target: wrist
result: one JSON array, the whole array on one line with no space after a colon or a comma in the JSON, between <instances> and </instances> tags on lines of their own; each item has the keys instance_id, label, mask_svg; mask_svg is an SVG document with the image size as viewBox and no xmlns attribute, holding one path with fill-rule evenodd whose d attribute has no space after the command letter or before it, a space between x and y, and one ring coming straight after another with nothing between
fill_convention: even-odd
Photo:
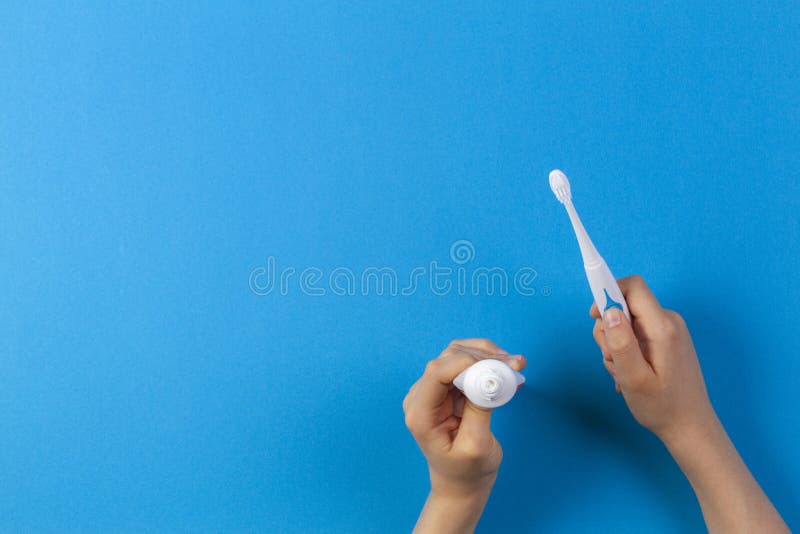
<instances>
[{"instance_id":1,"label":"wrist","mask_svg":"<svg viewBox=\"0 0 800 534\"><path fill-rule=\"evenodd\" d=\"M715 438L724 430L713 408L709 404L708 408L699 409L688 417L684 417L681 421L655 432L657 436L670 451L681 451L686 448L691 449L701 443L706 443Z\"/></svg>"},{"instance_id":2,"label":"wrist","mask_svg":"<svg viewBox=\"0 0 800 534\"><path fill-rule=\"evenodd\" d=\"M417 534L429 532L439 534L472 532L478 523L491 491L491 487L471 492L473 493L451 492L431 489L424 507L414 531Z\"/></svg>"},{"instance_id":3,"label":"wrist","mask_svg":"<svg viewBox=\"0 0 800 534\"><path fill-rule=\"evenodd\" d=\"M441 502L464 507L469 507L481 502L485 502L488 498L494 485L492 485L478 487L453 489L447 488L436 488L432 487L428 498Z\"/></svg>"},{"instance_id":4,"label":"wrist","mask_svg":"<svg viewBox=\"0 0 800 534\"><path fill-rule=\"evenodd\" d=\"M724 428L713 410L709 415L695 422L671 429L659 437L675 460L681 465L686 458L697 456L700 449L706 450L715 448L720 444L725 442L727 438Z\"/></svg>"},{"instance_id":5,"label":"wrist","mask_svg":"<svg viewBox=\"0 0 800 534\"><path fill-rule=\"evenodd\" d=\"M456 501L467 501L474 498L487 497L491 492L497 477L497 472L488 473L478 477L470 477L467 479L462 479L442 476L431 470L430 476L431 490L431 494L438 498Z\"/></svg>"}]
</instances>

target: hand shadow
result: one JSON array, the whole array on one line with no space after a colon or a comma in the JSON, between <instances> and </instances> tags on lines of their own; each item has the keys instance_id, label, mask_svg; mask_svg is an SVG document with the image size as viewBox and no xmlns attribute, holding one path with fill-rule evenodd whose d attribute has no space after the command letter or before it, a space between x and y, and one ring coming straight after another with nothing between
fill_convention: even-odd
<instances>
[{"instance_id":1,"label":"hand shadow","mask_svg":"<svg viewBox=\"0 0 800 534\"><path fill-rule=\"evenodd\" d=\"M611 459L616 464L632 463L629 471L645 479L674 519L669 531L704 532L702 515L688 483L659 440L635 421L625 405L623 398L614 392L613 383L600 362L602 357L591 336L591 322L563 319L547 344L531 352L552 363L536 369L529 363L528 382L512 401L513 410L495 412L496 432L505 452L498 483L481 523L495 531L507 528L519 531L556 532L562 530L562 518L580 511L580 503L596 501L599 492L606 494L614 491L613 479L605 466ZM596 525L591 531L619 531L625 519L606 516L588 519Z\"/></svg>"},{"instance_id":2,"label":"hand shadow","mask_svg":"<svg viewBox=\"0 0 800 534\"><path fill-rule=\"evenodd\" d=\"M561 517L576 512L576 504L594 499L598 491L614 491L613 486L592 481L592 465L613 454L616 460L633 463L631 470L645 478L675 519L666 529L684 532L705 532L701 512L688 482L658 439L636 423L603 368L587 323L562 317L553 322L562 326L552 333L546 345L528 353L543 356L529 359L528 382L511 403L512 408L495 412L496 431L505 451L505 458L495 491L481 523L494 531L507 528L519 531L559 531ZM743 338L749 331L741 317L729 312L727 291L713 293L708 286L685 291L692 298L669 304L685 316L694 340L712 399L721 417L745 459L764 480L765 489L790 525L793 519L784 514L799 508L779 460L771 456L768 445L758 439L762 419L755 413L747 347L757 346L756 341ZM615 531L614 518L597 517L597 525L607 522L608 531Z\"/></svg>"}]
</instances>

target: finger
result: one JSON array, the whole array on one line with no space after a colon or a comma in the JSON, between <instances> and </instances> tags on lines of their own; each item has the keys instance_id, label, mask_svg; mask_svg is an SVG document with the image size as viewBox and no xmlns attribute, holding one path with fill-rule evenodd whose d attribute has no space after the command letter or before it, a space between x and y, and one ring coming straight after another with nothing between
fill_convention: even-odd
<instances>
[{"instance_id":1,"label":"finger","mask_svg":"<svg viewBox=\"0 0 800 534\"><path fill-rule=\"evenodd\" d=\"M476 360L491 358L495 353L483 350L478 348L466 346L456 344L452 344L448 347L451 349L457 350L471 355L476 358ZM449 353L443 353L440 358L446 357Z\"/></svg>"},{"instance_id":2,"label":"finger","mask_svg":"<svg viewBox=\"0 0 800 534\"><path fill-rule=\"evenodd\" d=\"M616 378L622 387L641 388L654 374L653 369L643 356L639 343L630 324L620 309L611 308L604 313L603 320L606 344L613 360Z\"/></svg>"},{"instance_id":3,"label":"finger","mask_svg":"<svg viewBox=\"0 0 800 534\"><path fill-rule=\"evenodd\" d=\"M616 370L613 361L605 360L603 362L604 366L614 380L616 381Z\"/></svg>"},{"instance_id":4,"label":"finger","mask_svg":"<svg viewBox=\"0 0 800 534\"><path fill-rule=\"evenodd\" d=\"M597 319L593 328L593 336L596 342L601 350L604 360L610 360L611 358L610 352L609 352L603 329L603 324L601 320Z\"/></svg>"},{"instance_id":5,"label":"finger","mask_svg":"<svg viewBox=\"0 0 800 534\"><path fill-rule=\"evenodd\" d=\"M612 378L614 382L615 390L617 393L621 393L621 389L619 384L617 380L613 362L608 361L604 361L604 365L606 369Z\"/></svg>"},{"instance_id":6,"label":"finger","mask_svg":"<svg viewBox=\"0 0 800 534\"><path fill-rule=\"evenodd\" d=\"M617 280L628 305L632 317L635 321L640 334L646 339L652 339L657 336L665 317L666 313L641 276L635 275Z\"/></svg>"},{"instance_id":7,"label":"finger","mask_svg":"<svg viewBox=\"0 0 800 534\"><path fill-rule=\"evenodd\" d=\"M453 406L453 415L454 415L460 418L462 416L465 402L466 399L462 392L454 389Z\"/></svg>"},{"instance_id":8,"label":"finger","mask_svg":"<svg viewBox=\"0 0 800 534\"><path fill-rule=\"evenodd\" d=\"M525 368L527 364L527 360L525 356L521 355L510 355L501 357L496 355L496 359L506 362L510 367L516 371L521 371Z\"/></svg>"},{"instance_id":9,"label":"finger","mask_svg":"<svg viewBox=\"0 0 800 534\"><path fill-rule=\"evenodd\" d=\"M621 278L617 280L619 286L625 298L632 316L644 315L645 316L659 313L662 309L658 301L651 291L642 277L638 275L632 275L632 276ZM601 314L596 303L593 303L588 314L594 318L600 318Z\"/></svg>"},{"instance_id":10,"label":"finger","mask_svg":"<svg viewBox=\"0 0 800 534\"><path fill-rule=\"evenodd\" d=\"M437 428L437 430L441 430L449 433L453 430L459 428L461 419L459 417L451 415L441 423Z\"/></svg>"},{"instance_id":11,"label":"finger","mask_svg":"<svg viewBox=\"0 0 800 534\"><path fill-rule=\"evenodd\" d=\"M468 353L450 346L442 357L432 360L426 365L426 369L420 380L414 401L415 408L417 404L422 412L430 412L441 406L452 386L452 381L458 374L477 361L475 357Z\"/></svg>"},{"instance_id":12,"label":"finger","mask_svg":"<svg viewBox=\"0 0 800 534\"><path fill-rule=\"evenodd\" d=\"M409 389L406 395L403 400L402 406L405 413L408 409L409 404L413 401L415 395L419 384L419 380L417 380Z\"/></svg>"},{"instance_id":13,"label":"finger","mask_svg":"<svg viewBox=\"0 0 800 534\"><path fill-rule=\"evenodd\" d=\"M433 425L430 433L425 438L431 445L435 445L444 448L452 446L454 434L456 434L460 426L461 418L453 415L450 415L443 420Z\"/></svg>"},{"instance_id":14,"label":"finger","mask_svg":"<svg viewBox=\"0 0 800 534\"><path fill-rule=\"evenodd\" d=\"M464 349L467 352L474 356L476 360L493 359L503 362L516 371L521 371L527 365L527 361L524 355L518 354L511 355L506 353L498 354L488 354L476 355Z\"/></svg>"},{"instance_id":15,"label":"finger","mask_svg":"<svg viewBox=\"0 0 800 534\"><path fill-rule=\"evenodd\" d=\"M662 312L664 310L642 277L637 275L627 277L618 279L617 281L622 292L628 302L628 306L632 314L637 315L645 315Z\"/></svg>"},{"instance_id":16,"label":"finger","mask_svg":"<svg viewBox=\"0 0 800 534\"><path fill-rule=\"evenodd\" d=\"M494 354L507 354L507 352L491 340L484 338L467 338L463 339L459 339L451 341L451 346L454 344L459 346L471 348Z\"/></svg>"},{"instance_id":17,"label":"finger","mask_svg":"<svg viewBox=\"0 0 800 534\"><path fill-rule=\"evenodd\" d=\"M527 364L526 358L522 355L511 355L488 340L457 340L452 342L449 348L465 352L473 356L477 360L490 359L496 359L504 362L517 371L521 371ZM457 341L486 341L492 345L481 345L487 348L495 348L498 350L493 352L477 347L482 344L461 345ZM441 358L446 357L447 351L438 357Z\"/></svg>"}]
</instances>

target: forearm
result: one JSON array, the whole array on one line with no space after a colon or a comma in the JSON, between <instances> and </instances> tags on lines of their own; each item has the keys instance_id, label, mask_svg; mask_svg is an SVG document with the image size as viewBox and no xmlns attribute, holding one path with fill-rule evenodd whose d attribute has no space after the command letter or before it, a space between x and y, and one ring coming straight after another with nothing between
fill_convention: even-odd
<instances>
[{"instance_id":1,"label":"forearm","mask_svg":"<svg viewBox=\"0 0 800 534\"><path fill-rule=\"evenodd\" d=\"M483 511L489 496L490 490L470 495L454 496L440 495L432 491L429 495L414 530L414 534L425 534L429 533L444 534L460 534L473 532Z\"/></svg>"},{"instance_id":2,"label":"forearm","mask_svg":"<svg viewBox=\"0 0 800 534\"><path fill-rule=\"evenodd\" d=\"M718 419L715 418L702 428L667 439L665 444L693 487L710 533L761 532L766 533L789 532L788 528L742 460Z\"/></svg>"}]
</instances>

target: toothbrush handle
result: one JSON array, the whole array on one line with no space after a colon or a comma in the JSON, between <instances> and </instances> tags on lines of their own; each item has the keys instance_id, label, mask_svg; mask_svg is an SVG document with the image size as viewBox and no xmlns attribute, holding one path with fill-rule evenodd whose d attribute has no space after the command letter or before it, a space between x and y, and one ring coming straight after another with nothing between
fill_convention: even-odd
<instances>
[{"instance_id":1,"label":"toothbrush handle","mask_svg":"<svg viewBox=\"0 0 800 534\"><path fill-rule=\"evenodd\" d=\"M586 275L593 295L594 300L602 316L607 309L614 307L621 309L630 322L631 319L629 309L622 293L613 275L603 259L602 258L585 266Z\"/></svg>"}]
</instances>

